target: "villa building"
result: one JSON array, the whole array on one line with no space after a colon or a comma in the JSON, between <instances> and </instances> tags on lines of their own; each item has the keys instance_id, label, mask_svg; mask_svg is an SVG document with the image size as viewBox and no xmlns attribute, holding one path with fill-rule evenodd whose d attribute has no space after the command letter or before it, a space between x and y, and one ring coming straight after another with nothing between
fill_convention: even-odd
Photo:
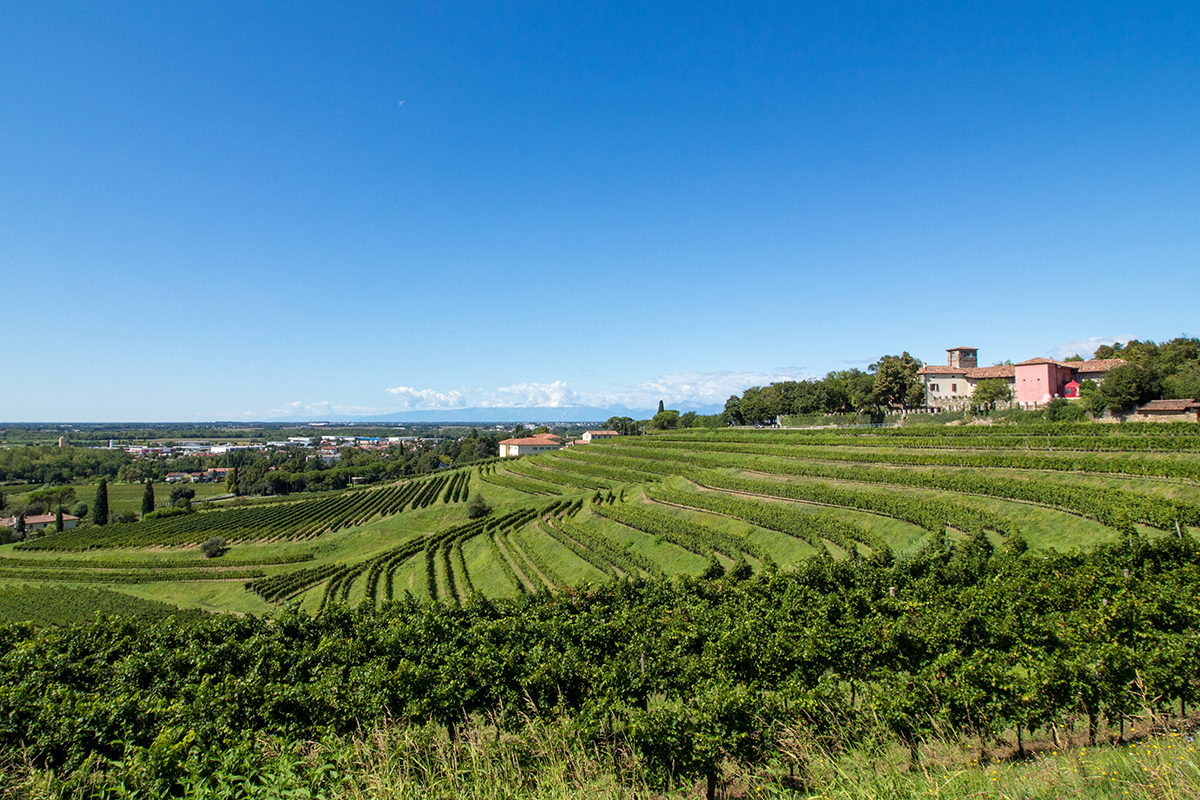
<instances>
[{"instance_id":1,"label":"villa building","mask_svg":"<svg viewBox=\"0 0 1200 800\"><path fill-rule=\"evenodd\" d=\"M44 531L48 528L53 529L56 523L56 514L42 514L40 515L30 515L25 517L25 529L27 533L40 532ZM63 529L67 530L77 528L79 517L63 513ZM0 518L0 527L15 529L18 519L14 516L7 518Z\"/></svg>"},{"instance_id":2,"label":"villa building","mask_svg":"<svg viewBox=\"0 0 1200 800\"><path fill-rule=\"evenodd\" d=\"M1014 365L978 367L977 348L959 347L949 349L946 366L926 366L917 371L925 387L926 405L931 408L952 409L966 407L979 381L992 378L1005 379L1013 389L1013 401L1023 407L1034 407L1046 404L1057 397L1075 398L1079 396L1079 386L1086 379L1101 383L1109 370L1126 363L1123 359L1101 359L1061 362L1045 358L1033 358Z\"/></svg>"}]
</instances>

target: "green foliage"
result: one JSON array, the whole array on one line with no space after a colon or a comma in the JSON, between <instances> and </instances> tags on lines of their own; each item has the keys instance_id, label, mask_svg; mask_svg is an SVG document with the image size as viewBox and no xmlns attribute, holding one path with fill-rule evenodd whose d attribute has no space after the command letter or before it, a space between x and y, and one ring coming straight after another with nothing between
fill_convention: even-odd
<instances>
[{"instance_id":1,"label":"green foliage","mask_svg":"<svg viewBox=\"0 0 1200 800\"><path fill-rule=\"evenodd\" d=\"M784 459L760 458L741 464L724 459L680 452L649 453L642 448L630 448L631 455L653 458L658 465L670 460L686 466L676 467L677 473L693 474L688 468L738 466L804 478L823 478L942 490L1029 502L1064 510L1110 525L1127 518L1163 530L1173 529L1175 522L1200 526L1200 505L1152 497L1120 489L1101 489L1060 483L1037 478L1007 478L957 472L952 473L924 472L873 467L843 467ZM737 490L746 490L871 510L916 522L931 530L932 521L939 518L968 531L981 524L1002 533L1016 528L997 515L970 511L945 501L848 489L809 483L766 484L709 472L699 479L708 485Z\"/></svg>"},{"instance_id":2,"label":"green foliage","mask_svg":"<svg viewBox=\"0 0 1200 800\"><path fill-rule=\"evenodd\" d=\"M978 537L955 547L940 543L904 560L813 558L791 571L701 580L624 580L561 592L530 592L508 600L463 599L465 585L452 590L463 602L421 604L404 598L378 609L331 601L314 617L292 603L268 617L228 616L151 623L115 617L62 629L0 628L0 746L63 776L96 759L136 759L141 780L161 795L214 768L208 757L249 739L315 742L388 724L421 726L431 720L451 732L484 717L501 729L522 730L529 720L576 719L575 735L592 747L615 741L630 748L659 788L687 787L700 777L713 789L725 763L767 770L789 730L835 731L841 745L894 742L912 749L945 730L990 741L1015 726L1065 725L1068 719L1116 724L1137 712L1163 716L1196 701L1200 661L1190 643L1200 612L1190 600L1198 590L1197 545L1186 535L1149 541L1138 539L1086 553L992 554ZM480 521L438 534L438 542L416 540L375 561L437 551L458 537L503 532ZM342 598L345 572L328 577L327 598ZM556 503L532 513L552 517L570 508ZM585 527L557 520L570 540ZM1138 687L1138 706L1131 704L1130 686Z\"/></svg>"},{"instance_id":3,"label":"green foliage","mask_svg":"<svg viewBox=\"0 0 1200 800\"><path fill-rule=\"evenodd\" d=\"M977 383L971 397L972 406L977 409L986 410L993 410L998 403L1007 402L1012 399L1012 387L1005 378L986 378Z\"/></svg>"},{"instance_id":4,"label":"green foliage","mask_svg":"<svg viewBox=\"0 0 1200 800\"><path fill-rule=\"evenodd\" d=\"M1082 422L1088 420L1088 414L1084 407L1077 403L1073 403L1063 398L1055 398L1043 409L1046 422Z\"/></svg>"},{"instance_id":5,"label":"green foliage","mask_svg":"<svg viewBox=\"0 0 1200 800\"><path fill-rule=\"evenodd\" d=\"M676 410L661 410L651 419L651 428L655 430L673 430L680 427L680 413Z\"/></svg>"},{"instance_id":6,"label":"green foliage","mask_svg":"<svg viewBox=\"0 0 1200 800\"><path fill-rule=\"evenodd\" d=\"M175 485L170 492L170 501L172 506L181 507L190 506L192 500L195 496L195 491L192 487L185 485Z\"/></svg>"},{"instance_id":7,"label":"green foliage","mask_svg":"<svg viewBox=\"0 0 1200 800\"><path fill-rule=\"evenodd\" d=\"M492 509L481 493L476 493L467 504L466 511L468 519L479 519L487 516L491 513Z\"/></svg>"},{"instance_id":8,"label":"green foliage","mask_svg":"<svg viewBox=\"0 0 1200 800\"><path fill-rule=\"evenodd\" d=\"M111 525L105 530L79 528L26 543L22 547L32 550L86 550L98 548L198 544L214 534L228 539L282 537L294 540L310 539L326 532L361 524L377 516L383 517L400 513L406 508L425 508L437 500L450 478L444 475L383 487L353 490L325 497L314 497L295 501L243 506L193 513L186 507L156 510L140 523Z\"/></svg>"},{"instance_id":9,"label":"green foliage","mask_svg":"<svg viewBox=\"0 0 1200 800\"><path fill-rule=\"evenodd\" d=\"M195 513L195 509L188 505L181 506L172 506L152 511L144 515L142 519L145 522L155 520L189 515Z\"/></svg>"},{"instance_id":10,"label":"green foliage","mask_svg":"<svg viewBox=\"0 0 1200 800\"><path fill-rule=\"evenodd\" d=\"M46 486L28 493L26 499L26 504L39 504L50 510L54 510L71 502L76 499L76 489L71 486L59 485L55 486Z\"/></svg>"},{"instance_id":11,"label":"green foliage","mask_svg":"<svg viewBox=\"0 0 1200 800\"><path fill-rule=\"evenodd\" d=\"M200 546L200 550L205 558L215 558L223 555L228 549L228 542L224 537L214 536L205 540Z\"/></svg>"},{"instance_id":12,"label":"green foliage","mask_svg":"<svg viewBox=\"0 0 1200 800\"><path fill-rule=\"evenodd\" d=\"M109 522L109 508L108 503L107 478L101 478L95 494L92 510L92 520L96 525L103 526Z\"/></svg>"},{"instance_id":13,"label":"green foliage","mask_svg":"<svg viewBox=\"0 0 1200 800\"><path fill-rule=\"evenodd\" d=\"M1164 379L1164 397L1168 399L1200 399L1200 361L1182 367L1175 373Z\"/></svg>"},{"instance_id":14,"label":"green foliage","mask_svg":"<svg viewBox=\"0 0 1200 800\"><path fill-rule=\"evenodd\" d=\"M141 512L143 516L152 513L155 509L155 495L152 480L147 479L145 483L145 488L141 504Z\"/></svg>"},{"instance_id":15,"label":"green foliage","mask_svg":"<svg viewBox=\"0 0 1200 800\"><path fill-rule=\"evenodd\" d=\"M1135 364L1126 364L1114 368L1107 373L1099 390L1104 406L1112 411L1120 413L1130 411L1137 405L1151 399L1158 394L1159 390L1157 383L1147 371Z\"/></svg>"},{"instance_id":16,"label":"green foliage","mask_svg":"<svg viewBox=\"0 0 1200 800\"><path fill-rule=\"evenodd\" d=\"M881 407L900 408L912 408L925 405L924 387L916 372L924 365L906 351L901 356L884 356L869 368L874 373L875 379L873 391L875 403Z\"/></svg>"},{"instance_id":17,"label":"green foliage","mask_svg":"<svg viewBox=\"0 0 1200 800\"><path fill-rule=\"evenodd\" d=\"M716 551L732 559L742 558L745 552L760 558L764 555L759 547L742 538L705 526L685 521L661 509L641 504L621 503L597 506L596 513L675 544L701 556L709 556Z\"/></svg>"},{"instance_id":18,"label":"green foliage","mask_svg":"<svg viewBox=\"0 0 1200 800\"><path fill-rule=\"evenodd\" d=\"M118 615L123 618L147 621L163 620L170 616L192 620L203 618L207 614L196 610L182 611L171 605L155 601L145 600L107 589L75 586L65 590L60 586L29 586L0 586L0 623L22 623L35 627L68 625L95 620L97 615L109 616ZM10 627L4 637L9 643L14 629Z\"/></svg>"}]
</instances>

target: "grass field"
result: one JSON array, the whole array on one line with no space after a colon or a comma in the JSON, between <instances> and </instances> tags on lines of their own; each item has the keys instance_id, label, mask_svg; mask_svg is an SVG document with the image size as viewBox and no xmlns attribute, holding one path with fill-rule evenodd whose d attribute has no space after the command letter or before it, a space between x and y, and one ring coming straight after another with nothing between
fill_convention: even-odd
<instances>
[{"instance_id":1,"label":"grass field","mask_svg":"<svg viewBox=\"0 0 1200 800\"><path fill-rule=\"evenodd\" d=\"M240 580L222 576L221 563L268 578L298 574L305 570L350 570L338 597L354 605L404 595L459 603L471 590L498 597L555 586L608 580L614 576L699 574L713 556L728 568L739 550L755 570L768 558L783 569L823 551L839 559L885 547L902 556L939 539L943 529L953 542L980 524L997 547L1016 534L1032 548L1086 548L1136 533L1145 536L1173 535L1200 522L1199 439L1195 432L1165 440L1168 452L1130 450L1158 431L1107 426L1089 434L1084 455L1076 429L1017 435L1000 427L952 433L905 428L903 439L884 433L685 431L606 442L470 470L469 495L485 497L493 512L473 527L463 502L391 507L363 491L322 495L311 508L350 503L363 510L297 537L287 527L262 538L242 530L224 557L205 561L194 544L205 534L140 542L142 546L86 550L87 536L60 550L0 546L0 586L61 585L66 596L83 584L127 597L205 611L264 613L275 607ZM327 578L319 578L287 594L315 613L326 601ZM140 509L142 485L110 484L110 503L116 512ZM1039 447L1030 466L962 466L971 459L1026 458ZM646 509L637 525L600 513L608 508ZM206 511L192 521L215 524L238 509ZM193 484L198 500L224 493L220 484ZM284 514L277 500L269 500L262 515ZM95 487L79 487L78 498L91 504ZM22 617L17 605L0 611L6 620ZM1118 474L1120 470L1153 473L1152 478ZM311 502L301 495L283 504ZM160 502L170 487L157 486Z\"/></svg>"},{"instance_id":2,"label":"grass field","mask_svg":"<svg viewBox=\"0 0 1200 800\"><path fill-rule=\"evenodd\" d=\"M143 495L145 490L144 485L110 482L107 486L110 512L116 515L130 512L140 514ZM227 494L225 484L221 482L203 483L186 484L196 492L192 503L199 503L205 500ZM75 486L76 498L67 505L71 507L82 501L92 508L98 484L81 484ZM23 502L28 493L41 487L22 485L2 487L9 505ZM173 484L155 484L154 488L157 507L162 508L168 505Z\"/></svg>"}]
</instances>

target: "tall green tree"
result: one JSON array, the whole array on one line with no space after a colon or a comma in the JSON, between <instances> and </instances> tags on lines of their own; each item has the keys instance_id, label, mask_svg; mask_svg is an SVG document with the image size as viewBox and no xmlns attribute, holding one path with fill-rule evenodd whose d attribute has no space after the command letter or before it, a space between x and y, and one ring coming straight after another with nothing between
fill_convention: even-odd
<instances>
[{"instance_id":1,"label":"tall green tree","mask_svg":"<svg viewBox=\"0 0 1200 800\"><path fill-rule=\"evenodd\" d=\"M664 405L664 401L660 399L658 407L658 412L660 413L664 411L665 410Z\"/></svg>"},{"instance_id":2,"label":"tall green tree","mask_svg":"<svg viewBox=\"0 0 1200 800\"><path fill-rule=\"evenodd\" d=\"M106 525L109 519L109 509L107 485L107 479L102 477L97 488L92 509L92 516L94 524L102 526Z\"/></svg>"},{"instance_id":3,"label":"tall green tree","mask_svg":"<svg viewBox=\"0 0 1200 800\"><path fill-rule=\"evenodd\" d=\"M155 496L152 479L146 479L145 486L141 506L141 513L145 515L155 511Z\"/></svg>"},{"instance_id":4,"label":"tall green tree","mask_svg":"<svg viewBox=\"0 0 1200 800\"><path fill-rule=\"evenodd\" d=\"M736 395L731 395L725 403L723 412L721 416L723 424L727 426L739 425L743 424L743 418L741 412L741 398Z\"/></svg>"},{"instance_id":5,"label":"tall green tree","mask_svg":"<svg viewBox=\"0 0 1200 800\"><path fill-rule=\"evenodd\" d=\"M61 504L56 508L55 515L55 531L61 533L64 529L63 511Z\"/></svg>"},{"instance_id":6,"label":"tall green tree","mask_svg":"<svg viewBox=\"0 0 1200 800\"><path fill-rule=\"evenodd\" d=\"M680 416L678 410L665 410L658 413L651 419L651 427L657 430L669 430L679 427L679 420Z\"/></svg>"},{"instance_id":7,"label":"tall green tree","mask_svg":"<svg viewBox=\"0 0 1200 800\"><path fill-rule=\"evenodd\" d=\"M889 355L883 357L868 369L875 374L874 393L877 404L884 407L899 408L910 408L924 405L924 387L916 372L923 366L922 362L915 358L906 351L899 356Z\"/></svg>"},{"instance_id":8,"label":"tall green tree","mask_svg":"<svg viewBox=\"0 0 1200 800\"><path fill-rule=\"evenodd\" d=\"M1105 375L1100 391L1106 407L1115 412L1128 411L1140 403L1150 399L1158 393L1150 372L1135 364L1126 364L1114 368Z\"/></svg>"}]
</instances>

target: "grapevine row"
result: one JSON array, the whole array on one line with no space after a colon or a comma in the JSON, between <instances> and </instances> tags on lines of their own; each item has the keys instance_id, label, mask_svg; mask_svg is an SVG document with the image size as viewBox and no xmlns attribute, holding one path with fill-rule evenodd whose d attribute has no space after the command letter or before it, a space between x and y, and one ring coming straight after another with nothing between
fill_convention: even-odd
<instances>
[{"instance_id":1,"label":"grapevine row","mask_svg":"<svg viewBox=\"0 0 1200 800\"><path fill-rule=\"evenodd\" d=\"M694 509L704 510L736 518L801 539L820 552L825 552L821 539L826 539L850 553L856 552L856 541L875 549L886 549L887 545L861 526L843 521L831 514L778 503L764 503L760 501L734 497L720 492L684 492L657 486L647 487L647 495L657 501Z\"/></svg>"}]
</instances>

